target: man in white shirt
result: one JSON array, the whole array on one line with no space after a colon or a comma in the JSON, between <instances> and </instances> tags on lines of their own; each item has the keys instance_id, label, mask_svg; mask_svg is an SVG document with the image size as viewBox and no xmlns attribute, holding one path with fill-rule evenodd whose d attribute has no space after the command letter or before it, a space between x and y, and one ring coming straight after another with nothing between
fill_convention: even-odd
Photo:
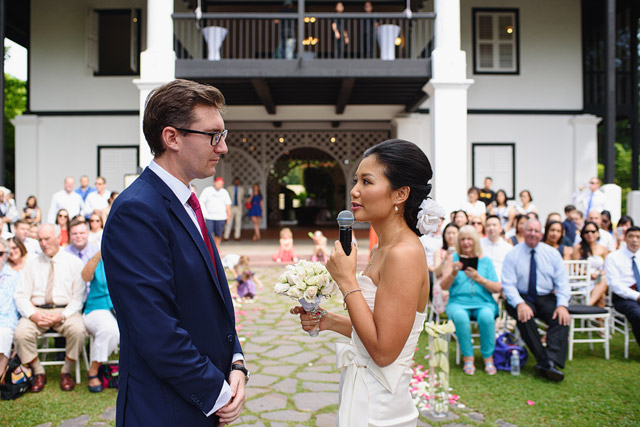
<instances>
[{"instance_id":1,"label":"man in white shirt","mask_svg":"<svg viewBox=\"0 0 640 427\"><path fill-rule=\"evenodd\" d=\"M2 190L0 190L0 222L2 225L2 238L8 238L12 236L10 227L12 223L18 220L21 216L18 211L16 207L14 202L7 196L11 193L7 191L6 193Z\"/></svg>"},{"instance_id":2,"label":"man in white shirt","mask_svg":"<svg viewBox=\"0 0 640 427\"><path fill-rule=\"evenodd\" d=\"M234 240L240 240L243 214L243 209L245 197L245 190L239 177L235 177L233 181L233 185L228 187L227 190L230 196L232 202L231 205L231 218L227 221L224 232L224 240L228 240L230 236L232 227L234 228Z\"/></svg>"},{"instance_id":3,"label":"man in white shirt","mask_svg":"<svg viewBox=\"0 0 640 427\"><path fill-rule=\"evenodd\" d=\"M46 382L45 372L38 359L36 338L51 329L66 337L66 351L65 362L61 371L61 387L63 391L71 391L75 385L72 375L73 370L85 338L85 328L81 313L86 296L86 286L81 277L82 263L78 258L59 248L59 231L51 224L45 224L38 231L39 242L43 253L34 258L28 260L21 274L20 281L15 291L14 298L18 311L22 316L15 331L15 346L21 361L30 365L34 375L34 384L30 391L37 392L42 390Z\"/></svg>"},{"instance_id":4,"label":"man in white shirt","mask_svg":"<svg viewBox=\"0 0 640 427\"><path fill-rule=\"evenodd\" d=\"M14 225L14 236L20 239L24 244L27 250L29 257L42 253L40 246L37 240L30 237L29 234L30 228L30 224L24 220L20 218Z\"/></svg>"},{"instance_id":5,"label":"man in white shirt","mask_svg":"<svg viewBox=\"0 0 640 427\"><path fill-rule=\"evenodd\" d=\"M628 228L625 234L625 239L626 247L618 250L610 254L605 258L605 272L608 284L611 288L613 294L612 301L615 309L626 316L632 327L633 332L637 342L640 346L640 275L639 271L640 261L640 227L634 226Z\"/></svg>"},{"instance_id":6,"label":"man in white shirt","mask_svg":"<svg viewBox=\"0 0 640 427\"><path fill-rule=\"evenodd\" d=\"M583 186L573 195L573 201L577 208L586 216L587 216L590 211L595 210L599 212L605 210L606 196L600 189L602 183L600 179L596 177L592 177L589 181L588 189Z\"/></svg>"},{"instance_id":7,"label":"man in white shirt","mask_svg":"<svg viewBox=\"0 0 640 427\"><path fill-rule=\"evenodd\" d=\"M206 223L206 227L208 231L213 237L215 244L219 247L221 243L224 228L226 223L231 217L231 199L228 192L224 187L224 179L220 177L215 178L213 187L206 187L202 192L199 198L202 208L202 212Z\"/></svg>"},{"instance_id":8,"label":"man in white shirt","mask_svg":"<svg viewBox=\"0 0 640 427\"><path fill-rule=\"evenodd\" d=\"M491 215L487 217L485 228L487 237L481 239L480 241L483 253L491 259L498 277L498 281L500 282L503 262L506 255L513 247L502 238L502 228L499 217L495 215Z\"/></svg>"},{"instance_id":9,"label":"man in white shirt","mask_svg":"<svg viewBox=\"0 0 640 427\"><path fill-rule=\"evenodd\" d=\"M83 174L80 178L80 187L74 191L82 197L83 201L86 201L87 196L91 193L95 191L96 191L96 189L89 186L89 180L88 176L84 175Z\"/></svg>"},{"instance_id":10,"label":"man in white shirt","mask_svg":"<svg viewBox=\"0 0 640 427\"><path fill-rule=\"evenodd\" d=\"M73 189L75 182L74 178L70 176L67 176L64 181L64 189L53 194L47 217L47 223L55 224L57 212L61 209L67 210L70 219L83 212L84 202L81 196L76 192Z\"/></svg>"},{"instance_id":11,"label":"man in white shirt","mask_svg":"<svg viewBox=\"0 0 640 427\"><path fill-rule=\"evenodd\" d=\"M95 184L97 189L86 196L85 204L83 214L87 218L94 213L102 217L109 204L110 192L106 188L106 180L102 177L97 177Z\"/></svg>"}]
</instances>

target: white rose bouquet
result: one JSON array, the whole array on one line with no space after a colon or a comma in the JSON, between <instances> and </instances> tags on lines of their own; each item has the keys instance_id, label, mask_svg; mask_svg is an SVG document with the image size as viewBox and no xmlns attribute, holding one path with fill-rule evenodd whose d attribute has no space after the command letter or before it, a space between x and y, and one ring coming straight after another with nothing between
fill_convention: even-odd
<instances>
[{"instance_id":1,"label":"white rose bouquet","mask_svg":"<svg viewBox=\"0 0 640 427\"><path fill-rule=\"evenodd\" d=\"M337 293L338 289L337 285L324 266L318 262L313 262L302 260L294 265L288 265L285 271L280 277L274 288L274 292L278 294L290 297L298 301L306 311L313 315L321 314L318 310L322 297L328 298L333 294ZM310 336L317 336L320 330L316 329L308 332Z\"/></svg>"}]
</instances>

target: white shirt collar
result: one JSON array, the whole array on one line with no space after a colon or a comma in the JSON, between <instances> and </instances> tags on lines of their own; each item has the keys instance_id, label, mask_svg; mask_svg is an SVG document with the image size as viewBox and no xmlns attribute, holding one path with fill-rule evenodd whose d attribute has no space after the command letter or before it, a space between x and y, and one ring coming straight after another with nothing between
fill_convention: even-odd
<instances>
[{"instance_id":1,"label":"white shirt collar","mask_svg":"<svg viewBox=\"0 0 640 427\"><path fill-rule=\"evenodd\" d=\"M628 247L626 247L623 249L625 254L630 258L633 256L639 257L640 254L639 253L640 251L638 251L634 253L629 250Z\"/></svg>"},{"instance_id":2,"label":"white shirt collar","mask_svg":"<svg viewBox=\"0 0 640 427\"><path fill-rule=\"evenodd\" d=\"M152 160L148 166L150 170L157 174L160 179L169 187L179 200L182 204L186 204L192 193L190 188L183 183L164 169L154 161Z\"/></svg>"}]
</instances>

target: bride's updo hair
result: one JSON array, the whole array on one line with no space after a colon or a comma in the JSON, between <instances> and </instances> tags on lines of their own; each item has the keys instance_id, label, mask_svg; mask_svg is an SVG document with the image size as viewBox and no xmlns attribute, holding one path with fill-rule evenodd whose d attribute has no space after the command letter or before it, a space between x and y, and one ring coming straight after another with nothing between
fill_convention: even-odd
<instances>
[{"instance_id":1,"label":"bride's updo hair","mask_svg":"<svg viewBox=\"0 0 640 427\"><path fill-rule=\"evenodd\" d=\"M433 175L430 163L426 155L418 146L411 142L399 139L391 139L371 147L364 152L363 159L374 154L377 160L383 167L386 178L390 181L391 189L396 190L406 185L411 189L404 206L404 218L409 227L420 237L420 233L416 226L419 207L422 202L429 194L432 188L429 182Z\"/></svg>"}]
</instances>

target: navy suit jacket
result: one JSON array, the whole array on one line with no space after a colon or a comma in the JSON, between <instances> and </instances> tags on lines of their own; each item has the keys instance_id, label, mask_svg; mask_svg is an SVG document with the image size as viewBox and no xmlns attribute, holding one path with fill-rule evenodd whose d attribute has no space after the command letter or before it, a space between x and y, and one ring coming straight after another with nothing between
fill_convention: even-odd
<instances>
[{"instance_id":1,"label":"navy suit jacket","mask_svg":"<svg viewBox=\"0 0 640 427\"><path fill-rule=\"evenodd\" d=\"M108 285L120 331L119 385L116 420L118 426L209 426L217 424L217 416L206 417L203 413L211 410L230 371L233 354L242 352L235 328L234 311L223 267L214 245L217 274L201 233L171 189L148 167L114 202L107 221L102 241L102 252Z\"/></svg>"}]
</instances>

